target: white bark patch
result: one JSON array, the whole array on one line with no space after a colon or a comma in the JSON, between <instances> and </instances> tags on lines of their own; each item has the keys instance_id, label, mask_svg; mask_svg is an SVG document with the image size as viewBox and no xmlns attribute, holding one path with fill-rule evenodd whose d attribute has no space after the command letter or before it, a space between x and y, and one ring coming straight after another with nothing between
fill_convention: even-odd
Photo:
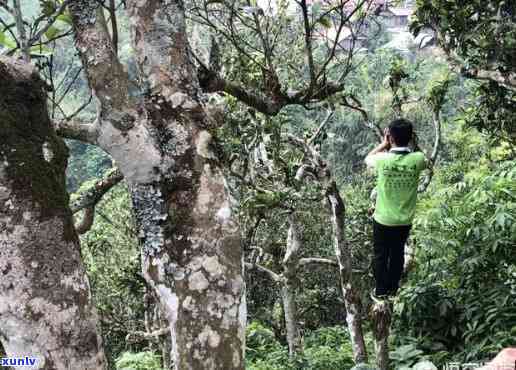
<instances>
[{"instance_id":1,"label":"white bark patch","mask_svg":"<svg viewBox=\"0 0 516 370\"><path fill-rule=\"evenodd\" d=\"M237 276L233 281L232 279L232 290L233 294L237 295L241 293L244 289L245 287L245 283L242 277L241 276Z\"/></svg>"},{"instance_id":2,"label":"white bark patch","mask_svg":"<svg viewBox=\"0 0 516 370\"><path fill-rule=\"evenodd\" d=\"M158 277L158 281L165 281L166 277L166 273L165 268L167 265L169 261L169 257L167 254L163 254L161 257L155 258L152 261L152 265L157 267Z\"/></svg>"},{"instance_id":3,"label":"white bark patch","mask_svg":"<svg viewBox=\"0 0 516 370\"><path fill-rule=\"evenodd\" d=\"M81 358L76 356L73 350L62 349L61 337L55 333L63 328L90 325L78 313L79 306L75 305L65 307L53 303L25 288L32 285L31 276L27 274L27 269L20 266L27 266L23 258L14 248L9 253L9 263L6 258L0 258L0 272L4 272L3 282L6 286L9 281L13 282L12 289L3 289L0 298L0 326L6 339L3 343L4 348L10 357L23 357L29 354L36 359L36 368L44 368L46 363L45 358L52 358L54 369L75 369L84 368L93 369L97 368L98 359L95 355L88 358ZM14 234L0 233L0 245L18 240L22 237L20 232L26 233L26 227L17 227ZM56 230L55 220L47 223L42 223L38 226L44 230ZM74 280L73 276L67 275L62 280ZM34 261L30 263L32 268L38 267L38 263ZM57 349L51 353L48 349ZM40 318L31 320L36 315ZM61 289L57 285L54 289Z\"/></svg>"},{"instance_id":4,"label":"white bark patch","mask_svg":"<svg viewBox=\"0 0 516 370\"><path fill-rule=\"evenodd\" d=\"M188 95L182 92L180 92L170 93L169 88L165 87L162 92L167 98L167 99L171 104L172 108L176 108L181 106L189 99Z\"/></svg>"},{"instance_id":5,"label":"white bark patch","mask_svg":"<svg viewBox=\"0 0 516 370\"><path fill-rule=\"evenodd\" d=\"M240 356L238 351L233 351L233 357L232 359L234 367L236 368L240 366L241 362Z\"/></svg>"},{"instance_id":6,"label":"white bark patch","mask_svg":"<svg viewBox=\"0 0 516 370\"><path fill-rule=\"evenodd\" d=\"M225 202L223 206L217 211L216 215L217 221L221 224L225 226L226 225L232 221L231 216L232 214L231 209L228 202Z\"/></svg>"},{"instance_id":7,"label":"white bark patch","mask_svg":"<svg viewBox=\"0 0 516 370\"><path fill-rule=\"evenodd\" d=\"M217 256L211 256L213 257L208 257L202 262L202 266L209 274L213 279L216 279L222 275L224 271L224 267L220 264Z\"/></svg>"},{"instance_id":8,"label":"white bark patch","mask_svg":"<svg viewBox=\"0 0 516 370\"><path fill-rule=\"evenodd\" d=\"M46 161L50 163L53 159L54 157L54 153L52 150L49 142L44 142L42 149L43 156L45 160Z\"/></svg>"},{"instance_id":9,"label":"white bark patch","mask_svg":"<svg viewBox=\"0 0 516 370\"><path fill-rule=\"evenodd\" d=\"M191 296L187 296L183 302L182 305L185 310L190 311L194 311L195 309L195 301Z\"/></svg>"},{"instance_id":10,"label":"white bark patch","mask_svg":"<svg viewBox=\"0 0 516 370\"><path fill-rule=\"evenodd\" d=\"M209 282L201 271L196 272L190 276L189 281L189 289L192 290L196 290L199 292L201 292L207 289L209 285Z\"/></svg>"},{"instance_id":11,"label":"white bark patch","mask_svg":"<svg viewBox=\"0 0 516 370\"><path fill-rule=\"evenodd\" d=\"M221 339L220 335L216 332L208 325L206 325L201 333L199 334L198 339L202 347L206 347L206 342L211 348L215 348L219 346Z\"/></svg>"},{"instance_id":12,"label":"white bark patch","mask_svg":"<svg viewBox=\"0 0 516 370\"><path fill-rule=\"evenodd\" d=\"M245 331L247 324L247 314L246 295L244 291L242 294L241 300L239 305L238 318L240 324L239 327L239 335L240 339L243 344L242 347L243 351L242 355L244 358L245 348L245 343L246 335Z\"/></svg>"},{"instance_id":13,"label":"white bark patch","mask_svg":"<svg viewBox=\"0 0 516 370\"><path fill-rule=\"evenodd\" d=\"M205 158L211 159L215 159L216 157L213 153L209 146L212 140L212 136L208 131L204 130L198 134L198 135L196 139L196 150L197 154Z\"/></svg>"},{"instance_id":14,"label":"white bark patch","mask_svg":"<svg viewBox=\"0 0 516 370\"><path fill-rule=\"evenodd\" d=\"M188 269L192 272L194 272L200 270L203 263L203 260L207 258L207 255L202 255L204 256L200 256L194 257L188 265Z\"/></svg>"},{"instance_id":15,"label":"white bark patch","mask_svg":"<svg viewBox=\"0 0 516 370\"><path fill-rule=\"evenodd\" d=\"M208 213L210 210L210 205L214 196L210 189L208 182L212 176L211 171L209 164L205 164L203 172L205 172L205 176L201 176L200 183L200 188L198 193L196 205L196 209L199 213L204 214Z\"/></svg>"},{"instance_id":16,"label":"white bark patch","mask_svg":"<svg viewBox=\"0 0 516 370\"><path fill-rule=\"evenodd\" d=\"M177 339L176 324L178 316L179 300L176 294L172 292L169 288L162 284L158 284L157 289L162 306L165 311L166 316L169 323L170 332L171 336L171 357L175 363L179 360L179 355L177 347Z\"/></svg>"},{"instance_id":17,"label":"white bark patch","mask_svg":"<svg viewBox=\"0 0 516 370\"><path fill-rule=\"evenodd\" d=\"M66 276L61 279L61 284L72 289L77 292L85 291L88 287L80 281L82 281L82 280L80 271L76 271L71 275Z\"/></svg>"},{"instance_id":18,"label":"white bark patch","mask_svg":"<svg viewBox=\"0 0 516 370\"><path fill-rule=\"evenodd\" d=\"M3 200L9 199L10 195L10 192L8 188L0 185L0 201L5 201ZM2 178L2 171L0 167L0 178Z\"/></svg>"},{"instance_id":19,"label":"white bark patch","mask_svg":"<svg viewBox=\"0 0 516 370\"><path fill-rule=\"evenodd\" d=\"M99 146L112 155L124 176L126 180L132 183L147 183L158 177L155 171L160 165L161 159L161 155L155 147L152 139L149 133L142 123L138 124L130 130L126 131L124 135L107 120L104 120L100 126L99 140Z\"/></svg>"}]
</instances>

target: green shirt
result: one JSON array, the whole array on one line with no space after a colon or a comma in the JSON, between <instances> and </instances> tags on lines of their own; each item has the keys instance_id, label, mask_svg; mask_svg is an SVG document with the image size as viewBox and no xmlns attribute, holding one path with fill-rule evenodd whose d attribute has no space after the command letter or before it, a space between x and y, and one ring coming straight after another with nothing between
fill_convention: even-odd
<instances>
[{"instance_id":1,"label":"green shirt","mask_svg":"<svg viewBox=\"0 0 516 370\"><path fill-rule=\"evenodd\" d=\"M377 192L375 212L373 217L378 223L389 226L407 225L411 225L415 212L418 185L421 171L426 168L426 161L423 152L401 153L392 151L380 153L366 157L366 164L375 171L377 177Z\"/></svg>"}]
</instances>

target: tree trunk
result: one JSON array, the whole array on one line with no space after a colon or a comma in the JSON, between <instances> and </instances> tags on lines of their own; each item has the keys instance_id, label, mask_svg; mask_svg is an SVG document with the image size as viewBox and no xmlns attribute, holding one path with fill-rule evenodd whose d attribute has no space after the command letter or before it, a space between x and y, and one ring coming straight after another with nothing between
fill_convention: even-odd
<instances>
[{"instance_id":1,"label":"tree trunk","mask_svg":"<svg viewBox=\"0 0 516 370\"><path fill-rule=\"evenodd\" d=\"M297 306L295 300L295 287L290 283L286 281L282 283L281 292L282 301L284 310L287 342L289 349L289 356L292 358L302 351L302 344L298 326L297 323Z\"/></svg>"},{"instance_id":2,"label":"tree trunk","mask_svg":"<svg viewBox=\"0 0 516 370\"><path fill-rule=\"evenodd\" d=\"M37 362L34 368L58 370L62 369L95 370L105 368L106 363L98 328L97 314L91 299L89 285L81 258L79 241L74 228L65 185L65 170L67 159L67 149L62 140L58 139L52 129L46 106L46 97L43 91L44 85L30 65L0 57L0 84L2 91L0 99L0 339L8 357L35 357Z\"/></svg>"},{"instance_id":3,"label":"tree trunk","mask_svg":"<svg viewBox=\"0 0 516 370\"><path fill-rule=\"evenodd\" d=\"M362 325L362 306L360 297L360 293L357 288L357 284L353 275L351 261L351 252L345 240L345 208L344 203L338 191L335 181L331 180L329 186L327 196L330 208L333 228L334 247L339 269L341 287L346 307L346 319L351 340L353 351L354 361L358 364L367 362L367 353L364 340Z\"/></svg>"},{"instance_id":4,"label":"tree trunk","mask_svg":"<svg viewBox=\"0 0 516 370\"><path fill-rule=\"evenodd\" d=\"M388 339L390 332L390 326L392 318L392 304L387 301L382 302L376 302L373 306L371 311L373 324L373 334L375 341L376 363L379 370L389 370L389 356Z\"/></svg>"},{"instance_id":5,"label":"tree trunk","mask_svg":"<svg viewBox=\"0 0 516 370\"><path fill-rule=\"evenodd\" d=\"M127 1L132 27L132 43L139 66L142 94L137 100L129 97L127 76L113 49L102 11L102 4L95 0L83 0L70 4L77 44L93 92L98 100L98 119L95 125L96 143L114 158L130 189L140 243L144 277L157 296L170 327L172 352L171 357L176 370L244 369L246 308L241 245L239 228L232 214L230 199L220 165L214 153L211 133L216 125L207 113L201 96L188 42L182 1Z\"/></svg>"},{"instance_id":6,"label":"tree trunk","mask_svg":"<svg viewBox=\"0 0 516 370\"><path fill-rule=\"evenodd\" d=\"M299 262L299 255L302 242L298 223L296 221L296 215L293 213L289 215L289 227L288 231L286 251L283 263L284 270L281 282L281 295L283 304L287 337L287 341L289 349L289 356L292 358L302 351L302 342L297 321L297 307L295 297L297 273Z\"/></svg>"}]
</instances>

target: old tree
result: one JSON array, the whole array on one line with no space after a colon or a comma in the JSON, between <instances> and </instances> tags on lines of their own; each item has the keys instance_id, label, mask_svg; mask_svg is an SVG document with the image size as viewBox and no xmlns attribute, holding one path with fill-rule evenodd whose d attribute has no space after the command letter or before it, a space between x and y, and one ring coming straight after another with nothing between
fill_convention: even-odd
<instances>
[{"instance_id":1,"label":"old tree","mask_svg":"<svg viewBox=\"0 0 516 370\"><path fill-rule=\"evenodd\" d=\"M158 298L168 321L172 342L174 366L179 369L242 369L246 312L239 231L232 214L230 201L219 165L211 149L212 131L219 123L208 115L201 96L185 30L186 25L182 1L130 1L127 6L132 25L131 40L138 64L142 94L135 98L129 94L129 80L127 71L117 58L116 42L109 32L102 3L93 0L65 2L71 15L76 46L97 105L97 119L93 122L55 121L57 131L61 136L82 140L100 147L114 158L130 189L141 247L144 276ZM2 73L2 147L2 272L9 277L3 284L23 276L16 286L2 286L1 311L0 337L9 356L21 355L28 350L39 358L44 369L95 369L104 367L102 348L96 332L87 283L78 254L77 241L67 208L63 177L65 155L56 153L63 145L51 131L48 120L40 123L35 118L47 116L41 96L43 85L31 81L37 78L30 72L15 72L27 68L3 59L0 63L2 70L13 71L10 76ZM17 22L19 46L26 60L30 57L30 45L36 41L26 35L25 22ZM43 225L36 232L46 235L56 235L54 240L22 231L33 218ZM56 184L43 184L35 176L46 174L56 174ZM20 7L16 1L13 7L1 2L17 21L20 17ZM54 270L37 269L39 263L64 269L58 282ZM47 324L48 336L33 329L36 321ZM41 200L37 197L46 192L59 199L59 203ZM46 144L56 155L54 161L42 157ZM30 254L29 247L40 251L29 256L12 254L21 248ZM66 310L55 303L65 289L74 289L60 303ZM26 105L22 92L34 96L35 106ZM27 168L27 163L44 166L35 172ZM75 251L76 255L56 249L55 244ZM34 279L44 286L37 291L33 284ZM14 297L18 311L8 303ZM19 319L10 322L7 313ZM64 9L56 9L54 19ZM44 127L30 135L41 123ZM13 127L28 127L21 132ZM56 309L64 314L51 315ZM22 338L12 330L24 333ZM44 167L53 166L54 173ZM78 325L70 325L73 318Z\"/></svg>"},{"instance_id":2,"label":"old tree","mask_svg":"<svg viewBox=\"0 0 516 370\"><path fill-rule=\"evenodd\" d=\"M9 356L23 355L29 347L44 369L98 369L106 365L87 280L80 256L77 235L91 228L95 204L110 187L124 178L130 191L140 245L143 273L167 320L171 339L172 361L176 369L243 369L246 310L241 236L218 155L212 142L221 124L220 115L207 104L203 91L222 94L246 105L258 121L269 123L291 105L317 110L325 100L360 113L368 130L381 133L379 122L374 122L352 91L347 91L347 78L356 66L355 44L345 50L338 42L340 32L350 32L353 44L357 34L370 27L366 19L377 10L374 1L339 0L326 7L318 7L305 0L296 1L294 16L288 1L278 1L278 9L260 8L254 2L214 1L188 1L174 0L122 1L131 25L131 49L138 68L137 79L130 75L119 55L119 38L114 1L78 0L56 2L31 26L24 19L19 1L0 1L0 6L10 17L2 39L9 31L24 62L6 58L0 59L0 244L0 272L8 278L0 280L0 340ZM362 324L365 316L357 279L351 264L351 247L345 236L345 205L328 162L322 158L316 140L329 120L324 121L307 140L294 135L259 133L252 147L265 164L272 138L294 148L300 160L292 164L294 189L304 183L317 183L322 187L317 197L327 201L336 259L300 258L301 243L294 206L289 211L289 230L282 274L268 274L283 284L285 315L291 356L303 350L296 319L295 283L298 267L313 263L336 267L353 345L353 356L356 364L367 360ZM84 123L74 115L51 121L48 117L43 89L48 88L27 63L38 48L61 36L51 26L60 16L69 21L83 69L96 104L96 120ZM83 141L101 148L113 158L118 169L69 207L64 184L65 146L59 137ZM189 42L196 38L187 31L187 21L192 21L194 32L215 35L206 56L192 51ZM386 368L389 317L377 332L382 369ZM71 213L85 209L83 221L73 227ZM265 175L272 178L281 172L273 160ZM441 132L436 127L434 162ZM337 31L333 36L326 32L329 22ZM234 160L236 165L249 162L247 157ZM255 260L249 267L264 270ZM439 128L438 107L434 124ZM241 180L250 181L245 171Z\"/></svg>"}]
</instances>

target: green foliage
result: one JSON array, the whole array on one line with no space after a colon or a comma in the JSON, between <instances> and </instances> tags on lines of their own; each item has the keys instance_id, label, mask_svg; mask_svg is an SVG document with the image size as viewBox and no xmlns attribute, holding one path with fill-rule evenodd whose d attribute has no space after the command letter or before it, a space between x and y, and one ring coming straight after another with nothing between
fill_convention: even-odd
<instances>
[{"instance_id":1,"label":"green foliage","mask_svg":"<svg viewBox=\"0 0 516 370\"><path fill-rule=\"evenodd\" d=\"M503 81L507 76L514 81L516 69L516 2L500 0L476 1L418 0L414 20L410 27L416 35L425 27L430 27L437 32L440 45L461 74L479 81L474 88L474 93L463 120L471 126L515 142L516 134L514 122L516 115L516 88L513 82L508 84Z\"/></svg>"},{"instance_id":2,"label":"green foliage","mask_svg":"<svg viewBox=\"0 0 516 370\"><path fill-rule=\"evenodd\" d=\"M436 29L440 32L444 48L455 51L464 61L465 65L469 67L484 68L503 71L515 71L516 67L514 57L516 50L516 29L513 25L516 21L516 3L512 1L497 0L477 1L461 0L457 1L439 0L416 0L415 21L410 25L415 34L419 33L422 28L428 26Z\"/></svg>"},{"instance_id":3,"label":"green foliage","mask_svg":"<svg viewBox=\"0 0 516 370\"><path fill-rule=\"evenodd\" d=\"M70 150L69 164L67 168L67 188L69 192L76 192L81 184L87 181L100 178L107 169L111 167L111 159L98 147L86 144L76 141L68 140L67 145Z\"/></svg>"},{"instance_id":4,"label":"green foliage","mask_svg":"<svg viewBox=\"0 0 516 370\"><path fill-rule=\"evenodd\" d=\"M116 370L162 370L159 356L152 352L146 351L148 352L140 352L136 353L128 352L123 352L120 356L116 361Z\"/></svg>"},{"instance_id":5,"label":"green foliage","mask_svg":"<svg viewBox=\"0 0 516 370\"><path fill-rule=\"evenodd\" d=\"M510 146L489 149L485 139L470 130L460 130L451 138L454 150L450 154L448 164L440 169L425 200L415 226L414 234L419 246L417 253L419 267L411 277L410 285L401 293L398 315L397 327L400 342L407 335L415 338L419 348L430 354L436 354L435 361L453 357L460 361L475 360L491 356L504 347L513 346L516 323L516 307L510 303L516 300L515 251L516 235L516 171L514 167L514 154ZM452 356L442 351L453 352Z\"/></svg>"},{"instance_id":6,"label":"green foliage","mask_svg":"<svg viewBox=\"0 0 516 370\"><path fill-rule=\"evenodd\" d=\"M461 329L459 321L459 310L454 296L444 288L438 285L424 281L414 286L410 286L403 290L400 296L401 303L396 307L399 323L397 329L405 335L419 338L430 337L429 351L438 351L446 348L451 349L458 343L461 333Z\"/></svg>"},{"instance_id":7,"label":"green foliage","mask_svg":"<svg viewBox=\"0 0 516 370\"><path fill-rule=\"evenodd\" d=\"M305 351L295 359L289 361L288 354L288 350L277 342L272 332L257 322L253 322L248 326L247 335L247 357L246 369L259 370L296 370L300 369L313 370L342 369L349 369L353 367L352 352L348 334L342 327L332 327L322 328L309 333L304 339Z\"/></svg>"},{"instance_id":8,"label":"green foliage","mask_svg":"<svg viewBox=\"0 0 516 370\"><path fill-rule=\"evenodd\" d=\"M95 303L101 319L106 354L110 363L124 350L141 351L145 343L130 345L125 341L126 335L132 332L144 330L143 323L144 305L143 296L145 287L141 271L137 240L134 234L134 224L131 212L129 195L125 186L118 185L105 195L96 207L94 226L90 231L81 237L81 251L87 270ZM88 183L84 183L82 188L87 188Z\"/></svg>"},{"instance_id":9,"label":"green foliage","mask_svg":"<svg viewBox=\"0 0 516 370\"><path fill-rule=\"evenodd\" d=\"M419 358L423 352L415 347L412 343L407 345L403 345L398 347L393 351L390 352L389 355L390 358L393 362L396 369L402 370L410 369L411 366L416 363Z\"/></svg>"},{"instance_id":10,"label":"green foliage","mask_svg":"<svg viewBox=\"0 0 516 370\"><path fill-rule=\"evenodd\" d=\"M464 123L479 130L490 134L496 138L502 138L511 141L513 145L516 144L516 125L513 123L516 122L516 92L504 88L495 83L491 82L489 83L481 84L475 91L470 105L465 109L462 119Z\"/></svg>"}]
</instances>

